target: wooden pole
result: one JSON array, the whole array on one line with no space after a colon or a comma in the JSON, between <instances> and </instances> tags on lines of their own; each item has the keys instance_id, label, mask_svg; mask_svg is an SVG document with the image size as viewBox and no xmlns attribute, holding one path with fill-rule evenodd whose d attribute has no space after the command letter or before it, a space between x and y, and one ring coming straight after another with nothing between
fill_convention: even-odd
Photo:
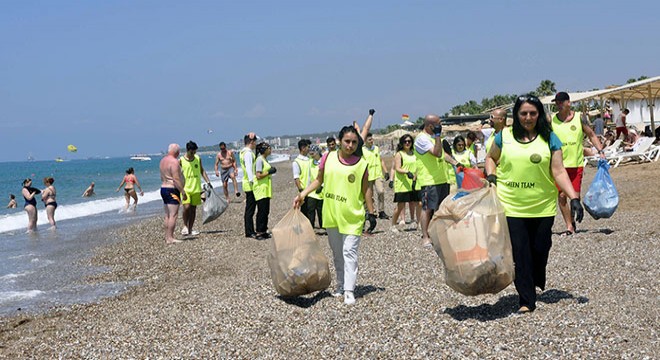
<instances>
[{"instance_id":1,"label":"wooden pole","mask_svg":"<svg viewBox=\"0 0 660 360\"><path fill-rule=\"evenodd\" d=\"M648 98L647 100L650 113L651 124L651 128L652 136L655 136L655 132L654 111L654 101L652 93L651 84L649 84L648 87Z\"/></svg>"}]
</instances>

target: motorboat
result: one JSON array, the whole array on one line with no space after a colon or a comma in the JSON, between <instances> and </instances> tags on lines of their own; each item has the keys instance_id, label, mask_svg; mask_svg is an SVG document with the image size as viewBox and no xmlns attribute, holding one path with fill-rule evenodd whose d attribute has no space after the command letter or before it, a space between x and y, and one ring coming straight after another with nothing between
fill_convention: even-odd
<instances>
[{"instance_id":1,"label":"motorboat","mask_svg":"<svg viewBox=\"0 0 660 360\"><path fill-rule=\"evenodd\" d=\"M137 154L139 155L134 155L130 157L131 160L138 161L149 161L153 160L149 156L145 155Z\"/></svg>"}]
</instances>

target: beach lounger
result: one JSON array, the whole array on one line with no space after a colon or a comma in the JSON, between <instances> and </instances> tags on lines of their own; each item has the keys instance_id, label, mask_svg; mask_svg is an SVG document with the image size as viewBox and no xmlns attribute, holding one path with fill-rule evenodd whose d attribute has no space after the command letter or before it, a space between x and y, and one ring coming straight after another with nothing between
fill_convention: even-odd
<instances>
[{"instance_id":1,"label":"beach lounger","mask_svg":"<svg viewBox=\"0 0 660 360\"><path fill-rule=\"evenodd\" d=\"M604 148L603 151L606 159L614 157L614 155L620 152L619 148L623 140L622 139L618 139L610 145ZM584 156L584 167L588 164L593 166L597 166L600 155L593 156Z\"/></svg>"},{"instance_id":2,"label":"beach lounger","mask_svg":"<svg viewBox=\"0 0 660 360\"><path fill-rule=\"evenodd\" d=\"M639 141L636 151L618 153L614 155L611 159L613 163L612 167L615 168L620 165L622 161L626 160L630 160L640 162L645 162L652 161L652 156L654 156L657 150L651 148L653 143L655 139L651 137L642 137Z\"/></svg>"}]
</instances>

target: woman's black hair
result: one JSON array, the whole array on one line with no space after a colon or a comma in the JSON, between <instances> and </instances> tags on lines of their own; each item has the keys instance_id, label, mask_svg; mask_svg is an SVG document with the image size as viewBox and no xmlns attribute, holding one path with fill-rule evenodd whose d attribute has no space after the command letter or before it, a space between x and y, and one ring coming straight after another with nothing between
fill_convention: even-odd
<instances>
[{"instance_id":1,"label":"woman's black hair","mask_svg":"<svg viewBox=\"0 0 660 360\"><path fill-rule=\"evenodd\" d=\"M548 121L544 107L540 100L536 96L529 94L518 96L513 109L513 124L512 129L514 138L521 139L524 137L525 131L519 119L518 113L523 103L528 103L534 106L538 112L538 119L535 128L536 132L547 142L550 142L550 135L552 131L551 127Z\"/></svg>"},{"instance_id":2,"label":"woman's black hair","mask_svg":"<svg viewBox=\"0 0 660 360\"><path fill-rule=\"evenodd\" d=\"M126 171L126 174L132 174L134 173L134 169L133 167L129 167Z\"/></svg>"},{"instance_id":3,"label":"woman's black hair","mask_svg":"<svg viewBox=\"0 0 660 360\"><path fill-rule=\"evenodd\" d=\"M270 146L269 144L265 142L262 142L256 145L256 151L257 155L260 155L265 153Z\"/></svg>"},{"instance_id":4,"label":"woman's black hair","mask_svg":"<svg viewBox=\"0 0 660 360\"><path fill-rule=\"evenodd\" d=\"M462 141L464 144L465 146L466 144L466 142L463 136L459 135L455 137L453 141L452 147L455 152L458 152L457 145L458 143ZM465 151L465 148L464 149Z\"/></svg>"},{"instance_id":5,"label":"woman's black hair","mask_svg":"<svg viewBox=\"0 0 660 360\"><path fill-rule=\"evenodd\" d=\"M362 148L364 144L364 142L361 136L355 128L354 126L350 125L346 126L344 126L340 131L337 137L341 147L341 142L343 138L346 133L354 133L358 138L358 144L356 150L354 154L360 157L364 156L363 155Z\"/></svg>"},{"instance_id":6,"label":"woman's black hair","mask_svg":"<svg viewBox=\"0 0 660 360\"><path fill-rule=\"evenodd\" d=\"M414 138L409 134L404 134L406 135L401 136L397 145L396 152L402 151L404 148L404 141L407 139L405 138L410 138L412 142L414 142Z\"/></svg>"}]
</instances>

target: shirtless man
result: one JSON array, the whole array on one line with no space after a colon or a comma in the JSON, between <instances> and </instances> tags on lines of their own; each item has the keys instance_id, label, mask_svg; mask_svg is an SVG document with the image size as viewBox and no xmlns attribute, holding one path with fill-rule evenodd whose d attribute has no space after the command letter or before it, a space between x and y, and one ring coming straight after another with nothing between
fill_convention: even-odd
<instances>
[{"instance_id":1,"label":"shirtless man","mask_svg":"<svg viewBox=\"0 0 660 360\"><path fill-rule=\"evenodd\" d=\"M237 170L236 161L232 151L227 151L226 145L223 141L219 143L220 150L217 154L215 164L215 173L217 177L221 176L224 194L228 202L230 202L228 191L228 184L229 180L231 178L236 197L240 197L240 191L239 193L236 180ZM219 163L220 165L221 172L219 172Z\"/></svg>"},{"instance_id":2,"label":"shirtless man","mask_svg":"<svg viewBox=\"0 0 660 360\"><path fill-rule=\"evenodd\" d=\"M95 183L93 182L91 182L90 186L83 192L82 197L90 197L94 195L95 195L94 189L95 185Z\"/></svg>"},{"instance_id":3,"label":"shirtless man","mask_svg":"<svg viewBox=\"0 0 660 360\"><path fill-rule=\"evenodd\" d=\"M167 244L182 242L174 238L174 232L181 199L187 199L187 195L184 191L184 185L179 162L180 148L178 144L170 144L168 148L168 154L160 161L160 174L162 182L161 189L161 196L164 202L165 220L165 229L166 227L165 239Z\"/></svg>"}]
</instances>

